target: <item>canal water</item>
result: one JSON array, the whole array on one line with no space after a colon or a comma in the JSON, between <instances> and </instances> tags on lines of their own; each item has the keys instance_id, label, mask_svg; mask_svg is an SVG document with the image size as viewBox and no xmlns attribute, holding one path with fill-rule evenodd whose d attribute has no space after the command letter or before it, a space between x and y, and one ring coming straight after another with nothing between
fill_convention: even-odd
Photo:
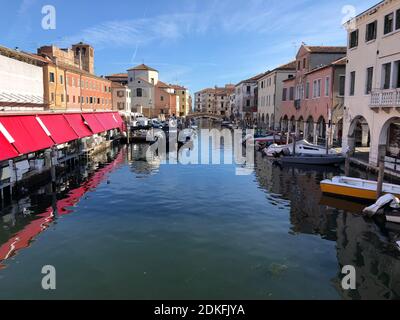
<instances>
[{"instance_id":1,"label":"canal water","mask_svg":"<svg viewBox=\"0 0 400 320\"><path fill-rule=\"evenodd\" d=\"M359 215L364 205L322 196L319 187L320 180L340 173L340 169L296 167L280 167L256 153L254 173L247 175L236 175L236 165L167 165L155 156L149 162L145 157L147 145L117 146L91 163L71 169L61 179L55 191L48 184L31 191L11 205L3 209L0 221L0 299L71 299L75 298L102 299L372 299L395 299L400 297L400 253L394 240L398 231L393 227L380 224ZM344 291L341 285L342 267L346 265L354 265L357 273L357 290ZM56 268L56 290L46 291L41 288L42 268L45 264Z\"/></svg>"}]
</instances>

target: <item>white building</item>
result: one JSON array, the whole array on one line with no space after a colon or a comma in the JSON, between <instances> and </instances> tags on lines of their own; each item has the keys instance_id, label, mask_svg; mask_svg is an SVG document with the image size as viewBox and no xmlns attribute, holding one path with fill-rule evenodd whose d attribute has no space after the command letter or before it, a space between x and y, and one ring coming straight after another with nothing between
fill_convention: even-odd
<instances>
[{"instance_id":1,"label":"white building","mask_svg":"<svg viewBox=\"0 0 400 320\"><path fill-rule=\"evenodd\" d=\"M370 147L369 160L370 164L377 166L379 155L387 155L393 159L400 157L400 48L400 0L383 1L359 15L354 19L348 22L348 63L346 69L346 85L343 146L352 150L357 146ZM388 161L387 166L400 172L400 166L396 168L393 164Z\"/></svg>"},{"instance_id":2,"label":"white building","mask_svg":"<svg viewBox=\"0 0 400 320\"><path fill-rule=\"evenodd\" d=\"M261 74L243 81L239 82L235 87L235 108L234 112L236 118L251 120L255 120L257 116L258 94L258 79L265 74Z\"/></svg>"},{"instance_id":3,"label":"white building","mask_svg":"<svg viewBox=\"0 0 400 320\"><path fill-rule=\"evenodd\" d=\"M45 109L44 100L43 61L34 57L15 50L11 50L0 46L0 111L40 111Z\"/></svg>"},{"instance_id":4,"label":"white building","mask_svg":"<svg viewBox=\"0 0 400 320\"><path fill-rule=\"evenodd\" d=\"M112 94L113 110L117 110L124 119L129 121L132 110L131 107L131 91L127 86L121 85L123 84L113 82L111 87L112 89Z\"/></svg>"},{"instance_id":5,"label":"white building","mask_svg":"<svg viewBox=\"0 0 400 320\"><path fill-rule=\"evenodd\" d=\"M294 61L281 66L271 71L266 72L258 81L258 99L257 118L258 122L261 126L272 130L277 128L279 120L281 117L280 107L282 100L283 81L295 75L296 71L296 62Z\"/></svg>"},{"instance_id":6,"label":"white building","mask_svg":"<svg viewBox=\"0 0 400 320\"><path fill-rule=\"evenodd\" d=\"M158 71L154 69L143 64L142 64L128 70L128 86L131 91L132 97L132 108L133 112L138 112L148 116L152 114L155 108L155 87L158 83L159 79Z\"/></svg>"}]
</instances>

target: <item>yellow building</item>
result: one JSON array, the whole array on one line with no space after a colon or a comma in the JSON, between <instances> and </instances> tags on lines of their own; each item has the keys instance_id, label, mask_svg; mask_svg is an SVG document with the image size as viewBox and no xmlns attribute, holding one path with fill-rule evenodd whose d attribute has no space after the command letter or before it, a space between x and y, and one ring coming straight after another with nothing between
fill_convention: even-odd
<instances>
[{"instance_id":1,"label":"yellow building","mask_svg":"<svg viewBox=\"0 0 400 320\"><path fill-rule=\"evenodd\" d=\"M190 93L188 89L182 86L176 85L171 85L175 92L174 92L179 98L179 110L177 110L177 115L180 116L186 116L190 113L191 107L191 100Z\"/></svg>"},{"instance_id":2,"label":"yellow building","mask_svg":"<svg viewBox=\"0 0 400 320\"><path fill-rule=\"evenodd\" d=\"M66 73L65 69L61 67L56 65L49 57L43 55L29 54L31 56L42 61L43 63L43 73L44 95L44 102L46 109L55 110L60 110L62 111L67 109L66 79Z\"/></svg>"},{"instance_id":3,"label":"yellow building","mask_svg":"<svg viewBox=\"0 0 400 320\"><path fill-rule=\"evenodd\" d=\"M43 69L44 73L44 88L45 102L51 110L67 110L66 84L65 70L49 62Z\"/></svg>"}]
</instances>

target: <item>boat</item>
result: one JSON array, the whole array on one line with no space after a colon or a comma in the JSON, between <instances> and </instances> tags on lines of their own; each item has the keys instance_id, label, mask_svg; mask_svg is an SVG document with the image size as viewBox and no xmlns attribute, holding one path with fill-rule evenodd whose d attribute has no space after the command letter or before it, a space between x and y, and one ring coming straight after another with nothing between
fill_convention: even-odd
<instances>
[{"instance_id":1,"label":"boat","mask_svg":"<svg viewBox=\"0 0 400 320\"><path fill-rule=\"evenodd\" d=\"M325 155L300 154L296 155L293 155L280 157L278 160L284 164L295 164L316 165L337 165L343 163L345 160L345 156L339 154L335 155L331 154Z\"/></svg>"},{"instance_id":2,"label":"boat","mask_svg":"<svg viewBox=\"0 0 400 320\"><path fill-rule=\"evenodd\" d=\"M280 142L282 140L282 136L278 134L273 134L259 135L255 134L254 136L249 134L243 138L242 143L243 144L247 144L254 145L258 147L264 146L264 148L276 142Z\"/></svg>"},{"instance_id":3,"label":"boat","mask_svg":"<svg viewBox=\"0 0 400 320\"><path fill-rule=\"evenodd\" d=\"M331 179L323 180L320 184L321 189L323 193L337 195L341 196L361 199L366 200L377 200L377 181L372 181L342 176L338 176ZM384 183L383 186L383 190L382 190L384 194L392 194L397 197L400 197L400 185Z\"/></svg>"},{"instance_id":4,"label":"boat","mask_svg":"<svg viewBox=\"0 0 400 320\"><path fill-rule=\"evenodd\" d=\"M295 154L308 155L327 155L326 147L321 146L312 144L305 140L301 140L296 142L295 147ZM293 155L293 143L285 145L272 144L267 148L263 150L263 153L268 156L275 157L282 155ZM337 151L333 149L328 149L328 155L338 155Z\"/></svg>"}]
</instances>

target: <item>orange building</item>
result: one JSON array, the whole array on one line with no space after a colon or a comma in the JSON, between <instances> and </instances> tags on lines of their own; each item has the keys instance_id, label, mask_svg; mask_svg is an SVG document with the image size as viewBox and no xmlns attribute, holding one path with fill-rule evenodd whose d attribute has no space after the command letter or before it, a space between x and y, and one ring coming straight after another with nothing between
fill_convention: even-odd
<instances>
[{"instance_id":1,"label":"orange building","mask_svg":"<svg viewBox=\"0 0 400 320\"><path fill-rule=\"evenodd\" d=\"M177 109L179 102L179 97L173 92L175 92L174 88L167 84L161 81L158 81L155 87L155 114L163 116L176 116Z\"/></svg>"},{"instance_id":2,"label":"orange building","mask_svg":"<svg viewBox=\"0 0 400 320\"><path fill-rule=\"evenodd\" d=\"M44 68L44 83L45 101L50 109L64 111L97 111L112 110L112 104L111 81L97 76L93 73L94 69L94 49L86 44L81 43L72 46L72 49L61 49L55 46L45 46L38 49L38 55L33 55L41 57L47 62Z\"/></svg>"}]
</instances>

